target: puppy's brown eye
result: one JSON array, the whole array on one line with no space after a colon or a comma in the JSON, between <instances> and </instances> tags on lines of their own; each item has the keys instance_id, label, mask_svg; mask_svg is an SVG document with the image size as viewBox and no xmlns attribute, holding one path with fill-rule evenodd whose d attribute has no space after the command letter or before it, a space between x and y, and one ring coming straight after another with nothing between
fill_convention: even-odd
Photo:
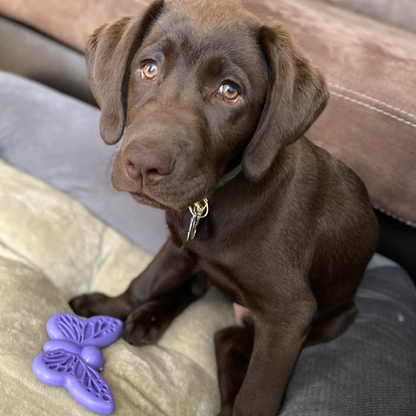
<instances>
[{"instance_id":1,"label":"puppy's brown eye","mask_svg":"<svg viewBox=\"0 0 416 416\"><path fill-rule=\"evenodd\" d=\"M142 79L148 79L150 80L155 78L158 73L158 68L156 64L151 62L147 63L141 68L140 75Z\"/></svg>"},{"instance_id":2,"label":"puppy's brown eye","mask_svg":"<svg viewBox=\"0 0 416 416\"><path fill-rule=\"evenodd\" d=\"M218 93L222 99L231 104L233 104L237 102L239 97L239 93L237 87L232 84L226 83L221 85L218 91Z\"/></svg>"}]
</instances>

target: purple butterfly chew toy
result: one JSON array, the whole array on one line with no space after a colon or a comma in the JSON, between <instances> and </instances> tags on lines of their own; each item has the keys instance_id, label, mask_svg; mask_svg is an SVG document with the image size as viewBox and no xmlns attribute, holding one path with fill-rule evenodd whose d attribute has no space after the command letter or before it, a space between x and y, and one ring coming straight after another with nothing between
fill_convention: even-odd
<instances>
[{"instance_id":1,"label":"purple butterfly chew toy","mask_svg":"<svg viewBox=\"0 0 416 416\"><path fill-rule=\"evenodd\" d=\"M123 322L115 318L104 316L97 316L83 320L71 314L60 313L51 317L46 326L47 332L51 340L46 342L43 347L44 352L38 355L32 363L32 369L36 377L44 383L53 386L66 388L73 398L80 404L89 410L102 415L110 415L114 410L114 398L107 384L99 373L103 368L104 359L101 349L113 343L120 337L123 327Z\"/></svg>"}]
</instances>

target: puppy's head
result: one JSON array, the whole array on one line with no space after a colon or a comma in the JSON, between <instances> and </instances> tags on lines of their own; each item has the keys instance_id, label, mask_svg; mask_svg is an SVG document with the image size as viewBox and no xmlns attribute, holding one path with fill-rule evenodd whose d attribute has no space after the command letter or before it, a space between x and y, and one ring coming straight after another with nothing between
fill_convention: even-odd
<instances>
[{"instance_id":1,"label":"puppy's head","mask_svg":"<svg viewBox=\"0 0 416 416\"><path fill-rule=\"evenodd\" d=\"M241 163L246 177L252 181L259 181L264 177L280 150L294 141L304 133L324 108L328 95L324 78L293 45L287 34L280 26L270 27L232 2L216 0L156 0L142 17L124 18L110 25L100 26L87 44L86 55L91 89L101 109L100 133L107 144L115 144L123 139L113 167L112 181L115 189L130 192L137 201L156 207L181 210L210 194L218 179L231 167Z\"/></svg>"}]
</instances>

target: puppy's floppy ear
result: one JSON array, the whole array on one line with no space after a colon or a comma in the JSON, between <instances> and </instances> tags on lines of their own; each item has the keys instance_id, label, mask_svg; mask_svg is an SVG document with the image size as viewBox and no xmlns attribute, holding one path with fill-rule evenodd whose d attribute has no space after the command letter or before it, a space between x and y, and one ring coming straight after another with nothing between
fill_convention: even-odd
<instances>
[{"instance_id":1,"label":"puppy's floppy ear","mask_svg":"<svg viewBox=\"0 0 416 416\"><path fill-rule=\"evenodd\" d=\"M164 4L164 0L158 0L151 4L142 17L125 17L111 24L106 24L98 28L87 43L85 52L87 64L89 83L93 94L101 110L100 133L106 144L115 144L120 140L125 126L126 110L126 101L127 87L130 74L130 64L135 54L141 45L146 35L162 11Z\"/></svg>"},{"instance_id":2,"label":"puppy's floppy ear","mask_svg":"<svg viewBox=\"0 0 416 416\"><path fill-rule=\"evenodd\" d=\"M242 163L244 173L247 178L256 182L262 179L272 164L279 151L303 135L323 110L325 106L329 96L324 76L319 70L313 67L292 42L288 34L279 26L272 27L264 26L260 29L260 46L266 60L268 71L268 90L262 114L256 130L243 156Z\"/></svg>"}]
</instances>

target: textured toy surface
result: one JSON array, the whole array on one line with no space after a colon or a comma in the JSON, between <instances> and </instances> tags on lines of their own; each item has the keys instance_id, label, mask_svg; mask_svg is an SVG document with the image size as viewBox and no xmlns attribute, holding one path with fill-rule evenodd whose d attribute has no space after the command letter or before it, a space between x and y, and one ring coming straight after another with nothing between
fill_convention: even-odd
<instances>
[{"instance_id":1,"label":"textured toy surface","mask_svg":"<svg viewBox=\"0 0 416 416\"><path fill-rule=\"evenodd\" d=\"M108 415L114 411L114 400L111 390L99 373L103 368L103 356L101 349L115 342L121 334L123 327L122 321L111 317L103 316L97 316L83 320L71 314L60 313L51 317L46 326L47 332L51 340L46 342L43 347L44 352L38 355L32 363L32 370L38 379L48 385L66 388L73 398L80 404L89 410L99 414Z\"/></svg>"}]
</instances>

